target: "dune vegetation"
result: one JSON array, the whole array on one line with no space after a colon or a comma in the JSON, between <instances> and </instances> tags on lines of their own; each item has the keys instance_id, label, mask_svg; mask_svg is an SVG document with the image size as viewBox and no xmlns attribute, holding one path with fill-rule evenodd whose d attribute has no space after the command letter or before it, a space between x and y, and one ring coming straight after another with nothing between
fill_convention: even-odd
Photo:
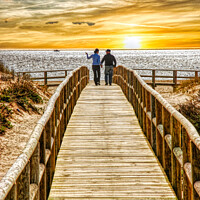
<instances>
[{"instance_id":1,"label":"dune vegetation","mask_svg":"<svg viewBox=\"0 0 200 200\"><path fill-rule=\"evenodd\" d=\"M14 80L10 78L10 74L12 74L12 72L7 69L1 62L0 65L0 75L1 79L0 96L0 134L1 134L5 133L6 129L8 129L12 128L12 125L10 120L12 119L13 111L13 104L16 105L15 108L15 112L21 112L21 109L22 110L31 114L32 112L39 113L39 109L37 108L36 104L40 104L43 103L43 99L40 94L41 92L41 88L31 81L26 79L24 80L23 78L19 79L20 78L14 78Z\"/></svg>"},{"instance_id":2,"label":"dune vegetation","mask_svg":"<svg viewBox=\"0 0 200 200\"><path fill-rule=\"evenodd\" d=\"M195 127L200 134L200 91L196 94L192 95L192 98L185 103L180 105L179 106L179 112L183 114Z\"/></svg>"}]
</instances>

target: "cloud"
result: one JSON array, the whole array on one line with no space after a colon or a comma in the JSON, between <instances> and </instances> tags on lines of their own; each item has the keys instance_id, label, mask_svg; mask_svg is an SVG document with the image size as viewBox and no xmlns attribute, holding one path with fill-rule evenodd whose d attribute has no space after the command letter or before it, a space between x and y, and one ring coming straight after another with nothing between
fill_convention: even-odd
<instances>
[{"instance_id":1,"label":"cloud","mask_svg":"<svg viewBox=\"0 0 200 200\"><path fill-rule=\"evenodd\" d=\"M176 45L181 46L188 45L191 41L191 45L200 46L199 40L200 24L199 16L200 10L199 0L140 0L66 0L36 0L32 1L10 0L0 0L0 44L4 42L4 47L7 44L14 47L22 45L18 40L22 41L28 46L36 48L37 46L46 45L53 41L55 45L62 45L75 47L80 45L90 47L101 45L105 47L111 45L116 46L122 44L125 37L141 36L143 41L152 47L156 45L167 45L163 38L168 38ZM158 38L160 42L152 42L154 38ZM179 37L179 43L172 39ZM88 43L88 38L92 39L92 43ZM185 38L187 38L187 43Z\"/></svg>"},{"instance_id":2,"label":"cloud","mask_svg":"<svg viewBox=\"0 0 200 200\"><path fill-rule=\"evenodd\" d=\"M148 25L136 24L131 24L123 23L115 22L114 24L124 25L125 26L138 27L147 27L160 28L165 28L169 29L173 27L161 26Z\"/></svg>"},{"instance_id":3,"label":"cloud","mask_svg":"<svg viewBox=\"0 0 200 200\"><path fill-rule=\"evenodd\" d=\"M46 24L58 24L60 22L56 21L49 21L51 22L46 22Z\"/></svg>"},{"instance_id":4,"label":"cloud","mask_svg":"<svg viewBox=\"0 0 200 200\"><path fill-rule=\"evenodd\" d=\"M89 26L94 26L95 24L96 23L88 22L72 22L72 24L77 25L87 24Z\"/></svg>"}]
</instances>

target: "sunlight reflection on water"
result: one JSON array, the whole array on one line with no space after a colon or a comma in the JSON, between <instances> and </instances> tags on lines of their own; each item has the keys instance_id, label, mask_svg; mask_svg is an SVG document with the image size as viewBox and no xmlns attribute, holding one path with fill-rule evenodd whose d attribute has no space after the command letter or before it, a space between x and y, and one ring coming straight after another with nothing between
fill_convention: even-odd
<instances>
[{"instance_id":1,"label":"sunlight reflection on water","mask_svg":"<svg viewBox=\"0 0 200 200\"><path fill-rule=\"evenodd\" d=\"M91 60L86 59L85 51L76 50L72 51L62 51L58 52L50 51L20 51L4 50L0 52L0 58L6 66L16 71L31 71L42 70L65 69L74 69L80 66L87 66L91 68ZM149 69L154 69L158 68L163 69L195 69L200 70L200 50L113 50L112 53L116 57L118 65L122 65L131 68L136 69L140 68ZM169 72L159 72L159 74L172 74ZM139 71L139 73L148 74L151 72L145 71L146 72ZM105 51L100 51L101 59L103 56ZM86 51L91 55L94 51ZM57 75L62 75L62 72L57 72ZM54 76L55 74L51 72L50 76ZM102 76L103 78L103 70L101 70ZM187 74L189 77L190 75L188 72Z\"/></svg>"}]
</instances>

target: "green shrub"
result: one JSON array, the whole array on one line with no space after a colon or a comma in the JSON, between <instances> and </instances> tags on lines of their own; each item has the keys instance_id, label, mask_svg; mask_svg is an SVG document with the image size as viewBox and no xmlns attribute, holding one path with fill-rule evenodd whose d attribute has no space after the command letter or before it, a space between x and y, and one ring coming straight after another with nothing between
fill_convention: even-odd
<instances>
[{"instance_id":1,"label":"green shrub","mask_svg":"<svg viewBox=\"0 0 200 200\"><path fill-rule=\"evenodd\" d=\"M30 80L26 80L22 79L20 80L15 82L11 81L7 83L9 85L4 89L0 90L0 134L2 134L8 129L12 128L11 122L8 120L11 118L12 114L12 109L10 109L4 104L6 103L10 103L14 102L18 104L21 108L28 112L31 111L38 113L40 112L34 104L35 103L42 103L43 101L38 92L37 87ZM1 63L0 64L0 71L1 71L5 72L3 67Z\"/></svg>"},{"instance_id":2,"label":"green shrub","mask_svg":"<svg viewBox=\"0 0 200 200\"><path fill-rule=\"evenodd\" d=\"M0 94L0 102L10 102L10 96L4 95L5 94Z\"/></svg>"},{"instance_id":3,"label":"green shrub","mask_svg":"<svg viewBox=\"0 0 200 200\"><path fill-rule=\"evenodd\" d=\"M35 103L42 103L43 101L39 94L38 94L37 90L31 81L21 80L18 82L10 83L9 87L1 91L0 100L0 102L15 102L22 107L25 111L29 111L29 109L30 109L35 112L38 112L37 108L32 104Z\"/></svg>"},{"instance_id":4,"label":"green shrub","mask_svg":"<svg viewBox=\"0 0 200 200\"><path fill-rule=\"evenodd\" d=\"M11 122L8 120L10 117L12 113L12 110L8 108L8 107L3 104L0 104L0 134L3 134L8 127L8 129L12 128Z\"/></svg>"}]
</instances>

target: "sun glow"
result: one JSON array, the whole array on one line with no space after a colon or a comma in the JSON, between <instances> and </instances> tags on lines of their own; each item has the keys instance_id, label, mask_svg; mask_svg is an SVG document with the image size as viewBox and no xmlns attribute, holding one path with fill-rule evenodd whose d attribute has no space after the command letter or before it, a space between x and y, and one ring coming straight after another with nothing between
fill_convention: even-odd
<instances>
[{"instance_id":1,"label":"sun glow","mask_svg":"<svg viewBox=\"0 0 200 200\"><path fill-rule=\"evenodd\" d=\"M129 49L137 49L141 48L141 43L140 45L141 39L141 38L137 36L132 36L128 37L125 37L124 42L124 48Z\"/></svg>"}]
</instances>

